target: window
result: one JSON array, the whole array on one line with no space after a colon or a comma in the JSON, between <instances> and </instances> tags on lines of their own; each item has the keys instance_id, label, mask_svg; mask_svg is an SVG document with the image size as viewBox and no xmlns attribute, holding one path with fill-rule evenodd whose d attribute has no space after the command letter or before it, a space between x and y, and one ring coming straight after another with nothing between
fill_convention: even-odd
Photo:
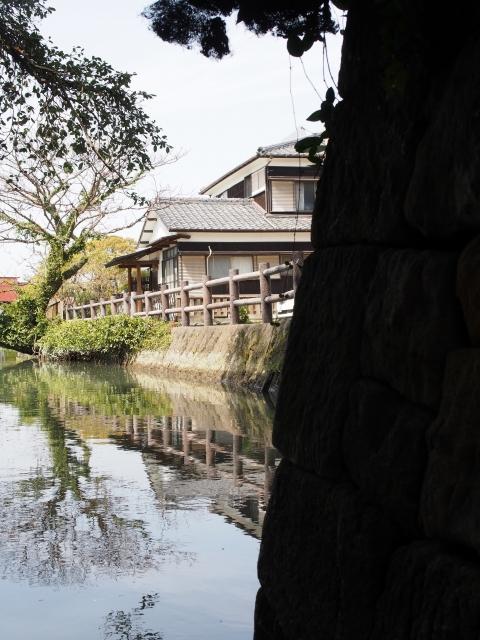
<instances>
[{"instance_id":1,"label":"window","mask_svg":"<svg viewBox=\"0 0 480 640\"><path fill-rule=\"evenodd\" d=\"M252 271L252 256L232 256L212 255L209 261L209 276L213 278L220 278L228 275L230 269L238 269L240 273L246 273Z\"/></svg>"},{"instance_id":2,"label":"window","mask_svg":"<svg viewBox=\"0 0 480 640\"><path fill-rule=\"evenodd\" d=\"M218 256L212 255L209 261L209 275L213 278L218 278L223 277L227 275L230 268L230 258L227 256Z\"/></svg>"},{"instance_id":3,"label":"window","mask_svg":"<svg viewBox=\"0 0 480 640\"><path fill-rule=\"evenodd\" d=\"M312 181L301 181L296 184L295 194L296 196L296 203L298 206L298 211L305 212L313 212L314 207L315 195L315 190L316 182Z\"/></svg>"},{"instance_id":4,"label":"window","mask_svg":"<svg viewBox=\"0 0 480 640\"><path fill-rule=\"evenodd\" d=\"M179 286L178 271L178 250L176 246L163 252L162 257L162 283L172 287Z\"/></svg>"},{"instance_id":5,"label":"window","mask_svg":"<svg viewBox=\"0 0 480 640\"><path fill-rule=\"evenodd\" d=\"M298 211L304 213L311 213L314 207L315 191L317 182L312 180L293 181L285 180L271 180L271 212L274 213L286 212L290 213Z\"/></svg>"}]
</instances>

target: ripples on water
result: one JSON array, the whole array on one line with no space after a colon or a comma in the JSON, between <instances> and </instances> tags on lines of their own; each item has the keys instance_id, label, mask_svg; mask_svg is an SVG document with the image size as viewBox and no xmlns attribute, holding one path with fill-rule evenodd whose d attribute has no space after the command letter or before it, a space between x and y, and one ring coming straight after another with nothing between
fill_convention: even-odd
<instances>
[{"instance_id":1,"label":"ripples on water","mask_svg":"<svg viewBox=\"0 0 480 640\"><path fill-rule=\"evenodd\" d=\"M68 366L16 361L15 354L0 352L0 637L10 640L153 640L192 639L246 640L252 637L254 597L257 589L256 564L261 527L277 457L271 446L272 407L268 400L249 393L234 393L219 386L210 387L128 372L121 368L86 365Z\"/></svg>"}]
</instances>

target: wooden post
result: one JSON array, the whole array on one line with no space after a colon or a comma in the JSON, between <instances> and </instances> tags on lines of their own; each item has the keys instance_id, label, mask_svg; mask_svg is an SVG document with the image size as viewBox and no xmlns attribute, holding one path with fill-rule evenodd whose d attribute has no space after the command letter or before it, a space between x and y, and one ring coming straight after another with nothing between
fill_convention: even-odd
<instances>
[{"instance_id":1,"label":"wooden post","mask_svg":"<svg viewBox=\"0 0 480 640\"><path fill-rule=\"evenodd\" d=\"M301 276L304 259L304 255L303 252L294 252L293 257L293 288L296 293L296 289L297 290Z\"/></svg>"},{"instance_id":2,"label":"wooden post","mask_svg":"<svg viewBox=\"0 0 480 640\"><path fill-rule=\"evenodd\" d=\"M241 448L242 440L241 436L233 435L232 451L233 463L233 474L234 484L236 485L238 479L242 477L243 469L242 461L239 455Z\"/></svg>"},{"instance_id":3,"label":"wooden post","mask_svg":"<svg viewBox=\"0 0 480 640\"><path fill-rule=\"evenodd\" d=\"M128 293L131 293L132 291L132 268L130 267L129 266L127 270L128 284Z\"/></svg>"},{"instance_id":4,"label":"wooden post","mask_svg":"<svg viewBox=\"0 0 480 640\"><path fill-rule=\"evenodd\" d=\"M238 275L239 271L238 269L229 269L229 286L230 320L230 324L239 324L240 320L239 307L235 306L234 302L239 298L239 287L238 282L233 280L233 276Z\"/></svg>"},{"instance_id":5,"label":"wooden post","mask_svg":"<svg viewBox=\"0 0 480 640\"><path fill-rule=\"evenodd\" d=\"M104 298L100 298L100 313L101 317L105 317L106 315L106 309L105 302Z\"/></svg>"},{"instance_id":6,"label":"wooden post","mask_svg":"<svg viewBox=\"0 0 480 640\"><path fill-rule=\"evenodd\" d=\"M211 292L209 288L206 284L209 278L206 274L202 277L203 287L202 291L203 295L203 312L204 326L213 326L213 310L207 308L207 304L211 304L212 300L212 296Z\"/></svg>"},{"instance_id":7,"label":"wooden post","mask_svg":"<svg viewBox=\"0 0 480 640\"><path fill-rule=\"evenodd\" d=\"M137 308L136 307L135 292L132 292L130 298L130 315L133 316L136 312Z\"/></svg>"},{"instance_id":8,"label":"wooden post","mask_svg":"<svg viewBox=\"0 0 480 640\"><path fill-rule=\"evenodd\" d=\"M137 295L141 296L143 294L142 281L142 276L141 267L137 265L136 272L136 291ZM136 311L140 312L142 309L142 300L141 298L137 298L136 303Z\"/></svg>"},{"instance_id":9,"label":"wooden post","mask_svg":"<svg viewBox=\"0 0 480 640\"><path fill-rule=\"evenodd\" d=\"M84 319L86 318L86 310L85 305L82 305L80 309L81 318Z\"/></svg>"},{"instance_id":10,"label":"wooden post","mask_svg":"<svg viewBox=\"0 0 480 640\"><path fill-rule=\"evenodd\" d=\"M266 297L271 295L271 288L270 277L264 275L263 271L269 268L269 262L258 265L260 274L259 278L260 282L261 313L262 321L264 323L272 323L272 305L264 300Z\"/></svg>"},{"instance_id":11,"label":"wooden post","mask_svg":"<svg viewBox=\"0 0 480 640\"><path fill-rule=\"evenodd\" d=\"M148 317L151 311L151 299L148 295L148 292L145 292L144 297L144 307L145 315Z\"/></svg>"},{"instance_id":12,"label":"wooden post","mask_svg":"<svg viewBox=\"0 0 480 640\"><path fill-rule=\"evenodd\" d=\"M185 307L189 306L189 292L185 291L184 287L188 286L188 281L181 281L181 291L180 295L181 305L181 322L182 326L189 326L190 322L190 318L189 313L185 311Z\"/></svg>"},{"instance_id":13,"label":"wooden post","mask_svg":"<svg viewBox=\"0 0 480 640\"><path fill-rule=\"evenodd\" d=\"M63 300L60 300L58 304L57 316L58 315L63 321L64 317L64 311L65 307L64 302Z\"/></svg>"},{"instance_id":14,"label":"wooden post","mask_svg":"<svg viewBox=\"0 0 480 640\"><path fill-rule=\"evenodd\" d=\"M112 316L116 315L117 311L116 305L115 303L115 299L112 297L110 301L110 308L111 314Z\"/></svg>"},{"instance_id":15,"label":"wooden post","mask_svg":"<svg viewBox=\"0 0 480 640\"><path fill-rule=\"evenodd\" d=\"M91 319L94 319L96 316L95 311L95 307L93 306L95 301L94 300L90 300L90 315Z\"/></svg>"},{"instance_id":16,"label":"wooden post","mask_svg":"<svg viewBox=\"0 0 480 640\"><path fill-rule=\"evenodd\" d=\"M162 442L165 447L170 447L172 440L172 417L164 417L164 425L162 429Z\"/></svg>"},{"instance_id":17,"label":"wooden post","mask_svg":"<svg viewBox=\"0 0 480 640\"><path fill-rule=\"evenodd\" d=\"M162 284L161 287L161 302L162 318L164 321L168 321L168 315L165 311L168 307L168 296L165 292L168 288L166 284Z\"/></svg>"},{"instance_id":18,"label":"wooden post","mask_svg":"<svg viewBox=\"0 0 480 640\"><path fill-rule=\"evenodd\" d=\"M122 310L123 314L128 315L129 315L129 307L128 294L127 292L123 292L122 299Z\"/></svg>"},{"instance_id":19,"label":"wooden post","mask_svg":"<svg viewBox=\"0 0 480 640\"><path fill-rule=\"evenodd\" d=\"M189 463L190 447L190 443L188 435L188 428L186 422L186 418L182 416L182 439L184 458L184 463L187 464Z\"/></svg>"},{"instance_id":20,"label":"wooden post","mask_svg":"<svg viewBox=\"0 0 480 640\"><path fill-rule=\"evenodd\" d=\"M205 450L206 464L207 468L215 465L215 450L213 446L212 448L212 443L214 439L214 432L208 429L205 435Z\"/></svg>"}]
</instances>

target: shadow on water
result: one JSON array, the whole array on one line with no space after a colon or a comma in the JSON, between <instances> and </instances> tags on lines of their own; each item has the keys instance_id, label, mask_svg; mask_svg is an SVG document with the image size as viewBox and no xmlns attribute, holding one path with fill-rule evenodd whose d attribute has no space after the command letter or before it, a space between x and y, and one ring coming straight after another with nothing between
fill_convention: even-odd
<instances>
[{"instance_id":1,"label":"shadow on water","mask_svg":"<svg viewBox=\"0 0 480 640\"><path fill-rule=\"evenodd\" d=\"M204 513L227 529L211 530L213 536L225 536L232 525L244 535L259 539L269 492L278 457L271 444L272 403L254 394L160 378L146 373L132 373L120 367L40 364L32 361L18 362L13 354L0 351L0 581L52 588L102 584L106 581L171 571L164 566L178 566L188 576L205 551L187 536ZM141 603L131 607L108 607L97 613L97 638L117 640L161 640L171 635L150 630L165 627L151 614L160 597L149 590L136 594ZM197 518L184 529L181 518ZM229 638L249 637L249 633L235 635L233 626ZM192 637L217 637L213 631L204 634Z\"/></svg>"}]
</instances>

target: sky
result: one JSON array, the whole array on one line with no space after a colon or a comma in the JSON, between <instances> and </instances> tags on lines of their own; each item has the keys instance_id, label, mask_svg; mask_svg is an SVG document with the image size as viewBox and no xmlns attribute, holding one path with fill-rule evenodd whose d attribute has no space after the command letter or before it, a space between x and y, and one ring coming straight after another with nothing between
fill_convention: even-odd
<instances>
[{"instance_id":1,"label":"sky","mask_svg":"<svg viewBox=\"0 0 480 640\"><path fill-rule=\"evenodd\" d=\"M318 107L327 87L332 85L324 60L322 45L317 42L302 60L288 57L285 40L271 36L258 37L231 21L229 31L232 55L220 61L206 59L195 49L190 50L164 43L150 31L148 22L140 15L148 0L49 0L56 11L41 25L42 32L51 37L55 44L66 51L77 45L84 47L86 54L101 56L117 69L136 73L133 87L156 95L144 105L146 111L162 128L179 159L174 163L159 169L155 178L155 186L165 194L193 196L216 178L255 154L257 148L284 140L299 126L316 129L304 119ZM0 275L12 275L28 279L42 254L38 247L32 255L32 250L20 245L0 245ZM328 37L327 44L328 57L333 77L337 78L341 51L341 35ZM137 240L138 230L133 229L127 234ZM154 188L154 183L146 181L144 189ZM337 13L341 27L345 20Z\"/></svg>"}]
</instances>

